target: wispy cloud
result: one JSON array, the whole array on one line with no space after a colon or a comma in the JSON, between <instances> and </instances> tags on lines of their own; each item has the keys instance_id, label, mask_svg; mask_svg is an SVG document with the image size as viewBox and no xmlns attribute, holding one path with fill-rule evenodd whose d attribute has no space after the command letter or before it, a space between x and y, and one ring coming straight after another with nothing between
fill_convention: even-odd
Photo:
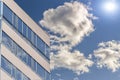
<instances>
[{"instance_id":1,"label":"wispy cloud","mask_svg":"<svg viewBox=\"0 0 120 80\"><path fill-rule=\"evenodd\" d=\"M93 62L92 61L85 58L83 53L81 53L78 51L71 52L67 50L62 50L60 51L59 51L57 55L52 54L51 57L52 55L51 62L52 65L51 66L52 69L61 67L69 69L73 71L79 75L80 73L89 72L89 71L88 67L91 66L92 66Z\"/></svg>"},{"instance_id":2,"label":"wispy cloud","mask_svg":"<svg viewBox=\"0 0 120 80\"><path fill-rule=\"evenodd\" d=\"M97 66L101 68L103 67L107 67L105 68L110 69L114 72L118 69L120 68L120 42L119 41L115 41L113 40L111 41L99 43L98 47L100 47L98 49L94 51L94 55L97 59Z\"/></svg>"},{"instance_id":3,"label":"wispy cloud","mask_svg":"<svg viewBox=\"0 0 120 80\"><path fill-rule=\"evenodd\" d=\"M78 74L86 72L90 72L89 71L88 67L92 66L93 62L89 59L84 56L81 52L76 50L72 51L72 47L75 46L83 40L85 36L87 36L92 32L94 31L94 26L93 28L92 19L95 17L92 14L88 13L88 7L81 3L77 1L73 1L71 2L65 2L64 5L59 6L55 9L50 9L45 11L43 15L44 17L40 22L40 24L44 27L45 27L50 30L51 33L52 31L52 34L50 34L51 40L51 52L52 50L51 59L51 68L53 69L61 67L69 69L73 71Z\"/></svg>"}]
</instances>

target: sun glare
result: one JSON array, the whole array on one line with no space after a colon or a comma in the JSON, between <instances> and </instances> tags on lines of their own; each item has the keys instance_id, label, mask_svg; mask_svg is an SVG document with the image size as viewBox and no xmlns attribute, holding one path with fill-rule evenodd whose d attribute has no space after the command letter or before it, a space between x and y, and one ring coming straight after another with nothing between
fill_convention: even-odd
<instances>
[{"instance_id":1,"label":"sun glare","mask_svg":"<svg viewBox=\"0 0 120 80\"><path fill-rule=\"evenodd\" d=\"M115 2L111 1L107 2L106 1L103 5L104 10L107 12L115 12L117 8L117 4Z\"/></svg>"}]
</instances>

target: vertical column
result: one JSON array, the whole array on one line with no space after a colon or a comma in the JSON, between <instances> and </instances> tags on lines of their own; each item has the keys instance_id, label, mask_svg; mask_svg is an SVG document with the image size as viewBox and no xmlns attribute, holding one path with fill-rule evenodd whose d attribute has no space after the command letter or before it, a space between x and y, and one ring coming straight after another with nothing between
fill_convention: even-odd
<instances>
[{"instance_id":1,"label":"vertical column","mask_svg":"<svg viewBox=\"0 0 120 80\"><path fill-rule=\"evenodd\" d=\"M0 0L0 70L1 68L1 48L2 36L2 28L1 23L3 11L3 2ZM0 71L0 80L1 80L1 69Z\"/></svg>"}]
</instances>

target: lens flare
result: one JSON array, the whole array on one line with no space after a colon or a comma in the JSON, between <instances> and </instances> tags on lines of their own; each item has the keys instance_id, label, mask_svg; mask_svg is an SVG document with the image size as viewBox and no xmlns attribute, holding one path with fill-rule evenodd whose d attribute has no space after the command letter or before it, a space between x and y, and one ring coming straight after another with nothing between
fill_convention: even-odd
<instances>
[{"instance_id":1,"label":"lens flare","mask_svg":"<svg viewBox=\"0 0 120 80\"><path fill-rule=\"evenodd\" d=\"M115 2L111 1L107 2L106 1L103 5L104 10L107 12L115 12L117 8L117 4Z\"/></svg>"}]
</instances>

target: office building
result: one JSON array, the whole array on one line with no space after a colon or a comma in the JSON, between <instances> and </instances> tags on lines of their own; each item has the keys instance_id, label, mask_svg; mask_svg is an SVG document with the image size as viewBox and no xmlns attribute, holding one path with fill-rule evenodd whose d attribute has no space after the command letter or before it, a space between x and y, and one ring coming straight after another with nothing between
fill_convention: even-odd
<instances>
[{"instance_id":1,"label":"office building","mask_svg":"<svg viewBox=\"0 0 120 80\"><path fill-rule=\"evenodd\" d=\"M41 29L41 27L34 22L20 7L16 4L14 0L1 0L0 3L0 80L50 80L50 68L49 55L49 51L50 41L49 37L47 33Z\"/></svg>"}]
</instances>

